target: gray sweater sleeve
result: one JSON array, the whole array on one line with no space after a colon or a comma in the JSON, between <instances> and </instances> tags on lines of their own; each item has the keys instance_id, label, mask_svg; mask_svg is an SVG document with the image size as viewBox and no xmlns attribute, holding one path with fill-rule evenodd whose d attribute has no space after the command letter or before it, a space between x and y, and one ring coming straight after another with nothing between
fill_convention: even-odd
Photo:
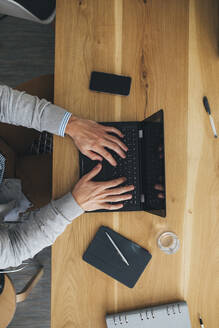
<instances>
[{"instance_id":1,"label":"gray sweater sleeve","mask_svg":"<svg viewBox=\"0 0 219 328\"><path fill-rule=\"evenodd\" d=\"M32 257L44 248L52 244L56 239L65 229L67 225L71 223L73 219L77 217L83 213L83 210L75 201L71 193L69 193L59 199L52 202L46 206L34 212L30 212L28 220L21 224L17 225L12 229L0 229L0 270L12 266L17 266L21 264L23 260ZM6 86L0 85L0 120L1 122L33 128L39 131L47 131L54 134L64 136L65 127L71 114L59 107L54 105L43 99L31 96L25 93L14 90Z\"/></svg>"},{"instance_id":2,"label":"gray sweater sleeve","mask_svg":"<svg viewBox=\"0 0 219 328\"><path fill-rule=\"evenodd\" d=\"M37 211L30 212L28 220L20 224L16 225L11 229L0 229L0 269L4 269L10 267L10 266L15 267L21 264L26 259L31 258L41 250L46 247L53 244L56 239L74 219L83 213L83 211L73 198L71 192L59 199L51 202L46 206Z\"/></svg>"},{"instance_id":3,"label":"gray sweater sleeve","mask_svg":"<svg viewBox=\"0 0 219 328\"><path fill-rule=\"evenodd\" d=\"M0 85L0 122L6 123L13 124L35 129L39 131L47 131L54 134L64 136L65 127L71 114L62 108L58 106L52 104L46 100L26 94L25 92L21 92L4 85Z\"/></svg>"}]
</instances>

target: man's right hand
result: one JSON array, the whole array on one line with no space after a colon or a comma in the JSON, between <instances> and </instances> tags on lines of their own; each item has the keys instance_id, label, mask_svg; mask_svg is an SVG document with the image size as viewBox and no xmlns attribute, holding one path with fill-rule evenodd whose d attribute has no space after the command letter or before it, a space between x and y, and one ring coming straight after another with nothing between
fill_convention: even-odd
<instances>
[{"instance_id":1,"label":"man's right hand","mask_svg":"<svg viewBox=\"0 0 219 328\"><path fill-rule=\"evenodd\" d=\"M82 177L75 186L72 192L72 194L76 201L84 211L92 211L102 209L112 210L116 210L123 207L122 201L128 200L132 198L132 194L126 194L134 189L134 185L124 186L119 186L127 180L123 177L109 181L101 182L96 182L91 180L102 170L102 166L100 163L91 170L91 171ZM117 204L110 204L115 203Z\"/></svg>"}]
</instances>

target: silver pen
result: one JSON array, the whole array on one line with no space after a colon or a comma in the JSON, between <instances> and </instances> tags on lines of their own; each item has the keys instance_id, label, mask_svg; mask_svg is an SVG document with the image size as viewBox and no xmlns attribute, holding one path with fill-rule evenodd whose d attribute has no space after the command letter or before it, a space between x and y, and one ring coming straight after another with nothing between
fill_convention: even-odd
<instances>
[{"instance_id":1,"label":"silver pen","mask_svg":"<svg viewBox=\"0 0 219 328\"><path fill-rule=\"evenodd\" d=\"M107 232L105 230L105 233L112 244L117 251L121 258L122 258L123 262L125 262L128 267L129 265L129 264L127 260L120 250L119 249L113 240Z\"/></svg>"},{"instance_id":2,"label":"silver pen","mask_svg":"<svg viewBox=\"0 0 219 328\"><path fill-rule=\"evenodd\" d=\"M210 122L214 135L215 139L216 138L218 137L214 122L213 117L211 115L211 111L210 106L208 100L206 96L203 97L203 102L205 109L209 116Z\"/></svg>"},{"instance_id":3,"label":"silver pen","mask_svg":"<svg viewBox=\"0 0 219 328\"><path fill-rule=\"evenodd\" d=\"M205 328L201 317L199 314L199 321L201 328Z\"/></svg>"}]
</instances>

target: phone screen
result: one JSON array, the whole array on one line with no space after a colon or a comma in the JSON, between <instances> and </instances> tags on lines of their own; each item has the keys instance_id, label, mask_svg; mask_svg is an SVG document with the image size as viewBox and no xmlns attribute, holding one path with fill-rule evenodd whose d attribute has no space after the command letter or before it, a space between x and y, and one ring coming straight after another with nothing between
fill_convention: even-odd
<instances>
[{"instance_id":1,"label":"phone screen","mask_svg":"<svg viewBox=\"0 0 219 328\"><path fill-rule=\"evenodd\" d=\"M111 74L100 72L95 72L95 71L91 73L90 86L90 90L101 92L108 93L123 95L129 95L131 83L131 78L127 76L123 76L119 75Z\"/></svg>"}]
</instances>

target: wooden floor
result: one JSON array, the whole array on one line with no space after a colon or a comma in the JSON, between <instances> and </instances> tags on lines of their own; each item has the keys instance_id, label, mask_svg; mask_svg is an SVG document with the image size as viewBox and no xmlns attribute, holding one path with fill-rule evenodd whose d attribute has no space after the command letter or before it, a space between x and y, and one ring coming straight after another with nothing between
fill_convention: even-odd
<instances>
[{"instance_id":1,"label":"wooden floor","mask_svg":"<svg viewBox=\"0 0 219 328\"><path fill-rule=\"evenodd\" d=\"M50 328L50 306L51 274L51 249L50 247L39 253L36 257L39 261L44 267L44 274L25 301L17 304L15 315L12 321L8 327L11 328L30 328L31 326L35 328ZM13 282L17 292L20 292L24 286L37 271L37 267L31 266L26 269L18 273L10 274L10 276Z\"/></svg>"},{"instance_id":2,"label":"wooden floor","mask_svg":"<svg viewBox=\"0 0 219 328\"><path fill-rule=\"evenodd\" d=\"M12 87L15 87L20 84L40 75L53 74L54 70L54 28L50 25L44 25L25 20L12 17L8 17L0 20L0 81Z\"/></svg>"}]
</instances>

